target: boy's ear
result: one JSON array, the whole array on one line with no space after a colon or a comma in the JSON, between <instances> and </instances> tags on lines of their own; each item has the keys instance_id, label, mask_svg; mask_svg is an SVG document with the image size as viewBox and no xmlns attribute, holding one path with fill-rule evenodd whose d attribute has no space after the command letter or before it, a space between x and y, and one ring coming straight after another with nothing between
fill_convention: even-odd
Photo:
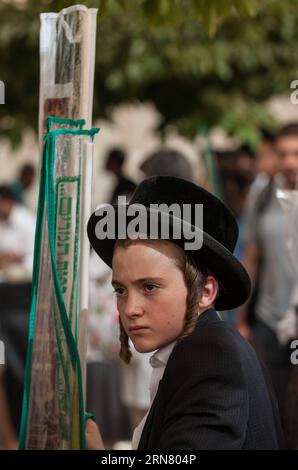
<instances>
[{"instance_id":1,"label":"boy's ear","mask_svg":"<svg viewBox=\"0 0 298 470\"><path fill-rule=\"evenodd\" d=\"M204 284L202 290L200 298L198 305L199 305L199 310L202 311L207 309L214 305L215 302L217 297L219 288L217 279L212 275L208 275Z\"/></svg>"}]
</instances>

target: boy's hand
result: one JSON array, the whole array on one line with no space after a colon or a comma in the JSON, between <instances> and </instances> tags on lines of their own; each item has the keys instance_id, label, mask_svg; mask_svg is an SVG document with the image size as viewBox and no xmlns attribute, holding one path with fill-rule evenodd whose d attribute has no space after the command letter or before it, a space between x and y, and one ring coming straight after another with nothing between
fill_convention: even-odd
<instances>
[{"instance_id":1,"label":"boy's hand","mask_svg":"<svg viewBox=\"0 0 298 470\"><path fill-rule=\"evenodd\" d=\"M85 425L86 445L87 450L105 450L102 438L99 430L96 424L93 420L89 419L85 421Z\"/></svg>"}]
</instances>

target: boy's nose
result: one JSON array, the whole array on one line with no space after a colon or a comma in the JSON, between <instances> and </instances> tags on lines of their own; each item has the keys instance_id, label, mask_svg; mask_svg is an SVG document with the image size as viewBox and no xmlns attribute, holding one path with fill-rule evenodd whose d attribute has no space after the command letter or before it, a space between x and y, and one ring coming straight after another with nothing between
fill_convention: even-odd
<instances>
[{"instance_id":1,"label":"boy's nose","mask_svg":"<svg viewBox=\"0 0 298 470\"><path fill-rule=\"evenodd\" d=\"M124 311L125 315L130 318L143 315L143 308L139 296L135 294L130 294L132 295L128 295L127 300Z\"/></svg>"}]
</instances>

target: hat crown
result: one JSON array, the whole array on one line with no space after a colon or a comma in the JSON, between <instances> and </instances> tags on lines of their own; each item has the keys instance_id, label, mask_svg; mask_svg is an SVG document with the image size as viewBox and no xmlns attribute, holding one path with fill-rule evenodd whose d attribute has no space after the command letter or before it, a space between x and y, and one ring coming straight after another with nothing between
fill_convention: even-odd
<instances>
[{"instance_id":1,"label":"hat crown","mask_svg":"<svg viewBox=\"0 0 298 470\"><path fill-rule=\"evenodd\" d=\"M140 204L148 207L152 204L158 205L165 204L167 208L173 204L180 205L182 217L183 215L183 205L187 204L191 206L191 222L195 227L195 204L203 204L203 228L204 232L211 236L233 253L238 236L238 226L234 216L226 206L216 197L204 189L188 181L173 177L163 176L157 176L146 179L140 183L132 196L129 204Z\"/></svg>"}]
</instances>

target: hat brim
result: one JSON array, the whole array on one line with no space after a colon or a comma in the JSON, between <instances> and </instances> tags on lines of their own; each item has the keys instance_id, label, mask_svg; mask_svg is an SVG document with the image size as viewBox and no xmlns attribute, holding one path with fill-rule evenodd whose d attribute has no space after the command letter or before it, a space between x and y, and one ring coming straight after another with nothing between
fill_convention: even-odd
<instances>
[{"instance_id":1,"label":"hat brim","mask_svg":"<svg viewBox=\"0 0 298 470\"><path fill-rule=\"evenodd\" d=\"M215 239L206 232L201 231L202 239L202 246L198 249L188 251L196 262L209 269L216 277L220 285L219 293L214 307L218 310L229 310L240 306L248 299L251 288L250 278L242 265L231 252ZM87 231L90 242L94 250L107 265L112 268L112 263L114 248L118 237L99 239L96 235L96 226L100 218L95 211L90 218L87 227ZM189 242L191 235L200 230L194 226L183 221L183 230L180 239L169 238L169 240L183 248L184 244ZM177 223L177 218L169 214L167 219L169 226L169 234ZM149 222L151 209L146 207L146 215ZM119 207L115 205L113 208L117 218ZM132 218L127 216L127 225ZM104 212L105 207L103 206L100 211ZM179 222L181 225L181 218Z\"/></svg>"}]
</instances>

